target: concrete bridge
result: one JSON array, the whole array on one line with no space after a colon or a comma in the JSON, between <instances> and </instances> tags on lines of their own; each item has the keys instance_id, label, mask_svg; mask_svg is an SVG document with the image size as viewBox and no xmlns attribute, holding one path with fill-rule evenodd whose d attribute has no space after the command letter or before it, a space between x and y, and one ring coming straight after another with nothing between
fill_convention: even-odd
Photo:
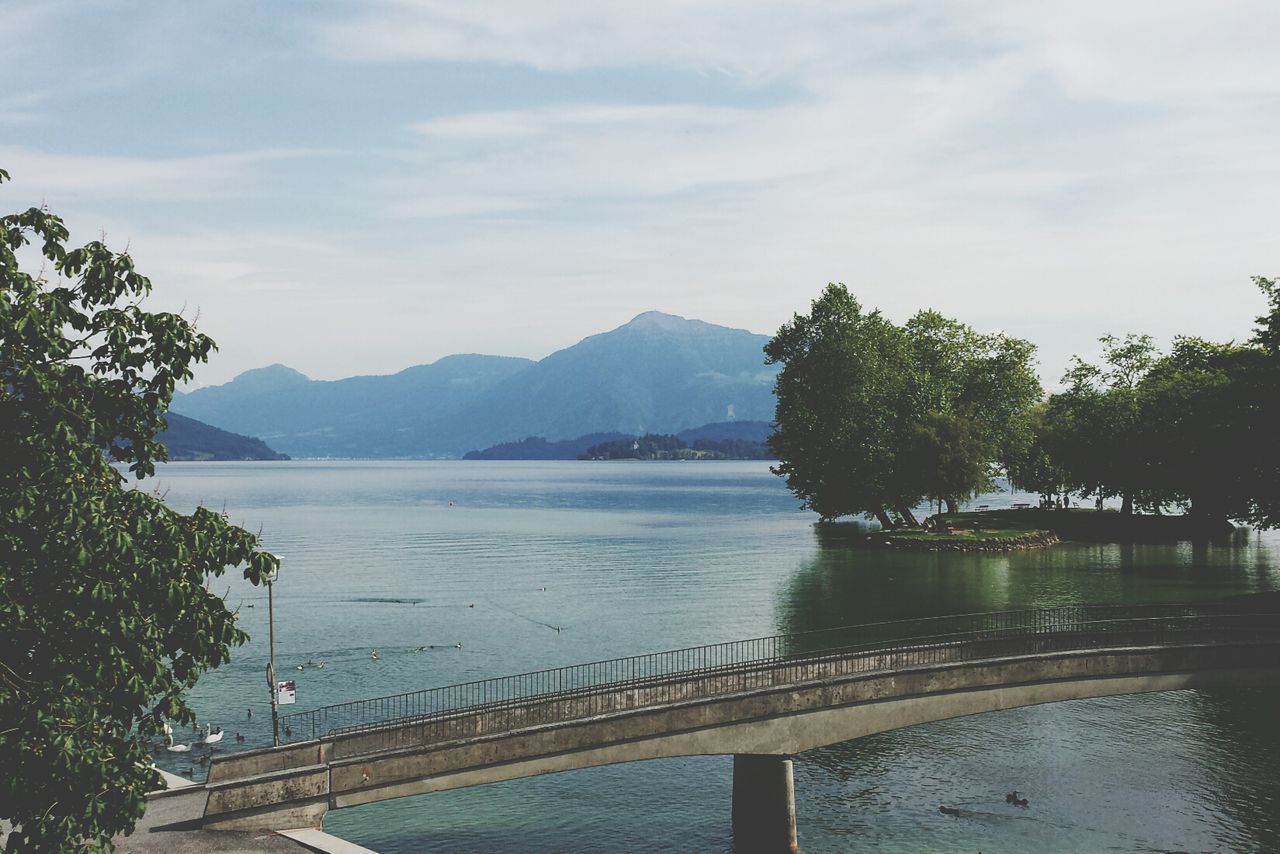
<instances>
[{"instance_id":1,"label":"concrete bridge","mask_svg":"<svg viewBox=\"0 0 1280 854\"><path fill-rule=\"evenodd\" d=\"M1070 699L1205 687L1280 684L1280 609L1228 604L1058 608L886 623L749 640L580 665L331 706L284 717L294 743L215 757L209 773L205 828L235 830L276 830L319 825L327 811L389 799L573 769L666 757L715 754L734 755L732 822L739 850L796 851L791 756L818 747L930 721Z\"/></svg>"}]
</instances>

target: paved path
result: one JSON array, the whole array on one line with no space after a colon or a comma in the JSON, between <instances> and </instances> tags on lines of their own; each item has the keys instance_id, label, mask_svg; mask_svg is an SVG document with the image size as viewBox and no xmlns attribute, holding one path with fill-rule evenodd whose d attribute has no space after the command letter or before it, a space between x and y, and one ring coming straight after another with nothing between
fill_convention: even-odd
<instances>
[{"instance_id":1,"label":"paved path","mask_svg":"<svg viewBox=\"0 0 1280 854\"><path fill-rule=\"evenodd\" d=\"M179 852L257 852L283 851L298 854L301 849L298 843L272 833L244 832L215 832L202 830L200 826L207 794L201 786L185 793L164 795L150 799L144 816L131 835L116 837L116 852L158 852L164 854Z\"/></svg>"},{"instance_id":2,"label":"paved path","mask_svg":"<svg viewBox=\"0 0 1280 854\"><path fill-rule=\"evenodd\" d=\"M131 835L115 838L116 851L128 854L151 852L170 854L177 852L292 852L311 851L326 854L375 854L368 849L317 830L307 829L279 833L204 831L201 826L207 794L204 786L161 770L169 791L150 796L146 813Z\"/></svg>"}]
</instances>

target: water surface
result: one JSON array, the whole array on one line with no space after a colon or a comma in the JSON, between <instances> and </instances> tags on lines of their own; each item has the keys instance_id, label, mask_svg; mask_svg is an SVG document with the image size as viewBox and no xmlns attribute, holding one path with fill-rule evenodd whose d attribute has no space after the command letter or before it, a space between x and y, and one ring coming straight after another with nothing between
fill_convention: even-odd
<instances>
[{"instance_id":1,"label":"water surface","mask_svg":"<svg viewBox=\"0 0 1280 854\"><path fill-rule=\"evenodd\" d=\"M822 536L764 463L500 462L171 463L157 478L170 503L186 511L197 503L225 510L286 559L275 595L278 673L297 679L299 708L635 653L877 620L1071 604L1177 601L1280 589L1280 537L1242 534L1226 545L1075 545L1006 555L922 554L866 551L839 537ZM1271 726L1280 692L1258 690L1196 691L1069 702L929 724L801 754L795 761L801 846L807 851L1173 851L1275 850L1280 847L1280 743ZM330 812L325 829L381 851L728 851L732 846L729 824L731 758L695 757L589 769ZM232 577L217 584L254 638L192 692L199 716L246 736L245 747L270 743L265 592ZM1027 810L1005 805L1003 794L1014 787L1031 798ZM164 754L165 768L199 776L200 767ZM963 809L959 819L937 813L942 802Z\"/></svg>"}]
</instances>

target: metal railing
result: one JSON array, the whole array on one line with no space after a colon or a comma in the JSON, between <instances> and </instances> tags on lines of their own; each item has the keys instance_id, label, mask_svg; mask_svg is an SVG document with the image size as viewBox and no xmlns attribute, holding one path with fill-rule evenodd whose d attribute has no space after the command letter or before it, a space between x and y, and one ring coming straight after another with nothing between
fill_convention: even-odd
<instances>
[{"instance_id":1,"label":"metal railing","mask_svg":"<svg viewBox=\"0 0 1280 854\"><path fill-rule=\"evenodd\" d=\"M893 621L750 639L593 662L326 706L281 717L289 742L363 733L380 735L378 749L423 744L508 731L524 727L797 684L818 679L903 670L1022 655L1107 648L1280 640L1280 614L1223 603L1206 605L1078 606Z\"/></svg>"}]
</instances>

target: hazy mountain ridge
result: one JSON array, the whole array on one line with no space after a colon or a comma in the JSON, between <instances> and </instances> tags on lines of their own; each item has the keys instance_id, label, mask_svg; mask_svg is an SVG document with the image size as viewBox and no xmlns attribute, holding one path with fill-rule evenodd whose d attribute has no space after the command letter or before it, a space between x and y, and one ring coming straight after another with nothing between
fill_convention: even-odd
<instances>
[{"instance_id":1,"label":"hazy mountain ridge","mask_svg":"<svg viewBox=\"0 0 1280 854\"><path fill-rule=\"evenodd\" d=\"M415 434L422 422L439 418L465 405L495 383L533 363L526 359L478 355L453 355L430 364L414 366L392 375L356 376L333 381L311 380L282 365L246 372L225 385L199 389L174 400L173 409L238 432L255 434L297 456L432 456L431 449L419 454L406 447L405 436ZM276 382L268 382L261 371L270 371ZM241 384L248 375L248 388Z\"/></svg>"},{"instance_id":2,"label":"hazy mountain ridge","mask_svg":"<svg viewBox=\"0 0 1280 854\"><path fill-rule=\"evenodd\" d=\"M762 349L769 337L648 311L620 328L589 337L571 347L560 350L491 389L475 403L441 422L442 433L470 437L470 448L530 436L569 438L592 432L642 433L673 432L727 419L772 420L774 413L772 386L775 370L764 365Z\"/></svg>"},{"instance_id":3,"label":"hazy mountain ridge","mask_svg":"<svg viewBox=\"0 0 1280 854\"><path fill-rule=\"evenodd\" d=\"M776 369L764 365L762 349L769 336L649 311L617 329L588 337L539 361L480 355L451 356L387 376L352 377L335 381L314 381L280 364L244 373L225 385L200 389L175 399L173 409L233 431L256 434L294 456L455 457L473 449L535 437L557 441L592 433L670 433L728 420L772 421L774 410L772 387Z\"/></svg>"}]
</instances>

